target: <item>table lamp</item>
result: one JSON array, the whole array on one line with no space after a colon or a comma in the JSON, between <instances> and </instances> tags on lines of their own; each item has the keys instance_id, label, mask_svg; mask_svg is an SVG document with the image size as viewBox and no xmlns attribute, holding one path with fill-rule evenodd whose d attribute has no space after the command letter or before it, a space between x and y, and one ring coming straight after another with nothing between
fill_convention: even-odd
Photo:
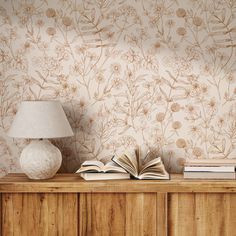
<instances>
[{"instance_id":1,"label":"table lamp","mask_svg":"<svg viewBox=\"0 0 236 236\"><path fill-rule=\"evenodd\" d=\"M73 132L62 107L60 101L23 101L20 106L11 126L8 132L9 137L33 139L23 150L20 157L20 164L23 172L31 179L47 179L53 177L61 166L62 158L61 151L48 140L50 138L59 138L73 136Z\"/></svg>"}]
</instances>

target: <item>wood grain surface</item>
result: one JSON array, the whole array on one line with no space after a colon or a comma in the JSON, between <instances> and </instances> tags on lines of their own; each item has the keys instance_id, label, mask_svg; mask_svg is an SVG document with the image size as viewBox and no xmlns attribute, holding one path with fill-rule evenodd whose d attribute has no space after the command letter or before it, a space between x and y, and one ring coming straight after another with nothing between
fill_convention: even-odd
<instances>
[{"instance_id":1,"label":"wood grain surface","mask_svg":"<svg viewBox=\"0 0 236 236\"><path fill-rule=\"evenodd\" d=\"M77 194L70 194L72 193L64 194L41 194L2 194L2 236L62 236L66 235L69 236L73 236L77 235L78 228L77 217L78 212L77 199Z\"/></svg>"},{"instance_id":2,"label":"wood grain surface","mask_svg":"<svg viewBox=\"0 0 236 236\"><path fill-rule=\"evenodd\" d=\"M0 235L2 235L2 217L3 213L2 208L2 194L0 194Z\"/></svg>"},{"instance_id":3,"label":"wood grain surface","mask_svg":"<svg viewBox=\"0 0 236 236\"><path fill-rule=\"evenodd\" d=\"M167 222L163 219L159 222L157 222L158 218L165 212L166 195L153 193L119 193L111 194L97 193L95 194L80 194L80 236L94 235L95 236L120 236L124 235L131 236L148 236L146 235L155 236L165 236L166 234Z\"/></svg>"},{"instance_id":4,"label":"wood grain surface","mask_svg":"<svg viewBox=\"0 0 236 236\"><path fill-rule=\"evenodd\" d=\"M1 236L52 236L56 235L67 236L170 236L236 236L236 188L235 181L219 181L213 180L199 181L184 180L180 175L174 175L170 181L139 181L131 180L99 181L84 181L76 175L58 175L53 179L45 181L32 181L22 175L10 175L0 180L0 187L2 191L0 195L0 216Z\"/></svg>"},{"instance_id":5,"label":"wood grain surface","mask_svg":"<svg viewBox=\"0 0 236 236\"><path fill-rule=\"evenodd\" d=\"M236 234L235 228L236 224L236 194L208 193L173 193L169 195L168 214L168 235L173 236L235 236Z\"/></svg>"},{"instance_id":6,"label":"wood grain surface","mask_svg":"<svg viewBox=\"0 0 236 236\"><path fill-rule=\"evenodd\" d=\"M168 217L167 213L168 207L168 194L166 193L157 193L157 235L166 236L167 236L168 230Z\"/></svg>"},{"instance_id":7,"label":"wood grain surface","mask_svg":"<svg viewBox=\"0 0 236 236\"><path fill-rule=\"evenodd\" d=\"M153 192L163 193L170 192L168 193L185 192L220 192L224 193L229 192L229 193L236 192L236 180L197 180L183 179L183 175L171 175L171 180L116 180L94 181L85 181L77 174L57 174L54 178L47 180L30 180L23 174L10 174L7 176L0 179L0 193L17 193L21 192L30 193L52 193L50 192L59 193L69 193L67 192L76 193L87 193L91 192L104 193L104 192L117 193L123 192L130 193L138 193L142 192L148 193Z\"/></svg>"}]
</instances>

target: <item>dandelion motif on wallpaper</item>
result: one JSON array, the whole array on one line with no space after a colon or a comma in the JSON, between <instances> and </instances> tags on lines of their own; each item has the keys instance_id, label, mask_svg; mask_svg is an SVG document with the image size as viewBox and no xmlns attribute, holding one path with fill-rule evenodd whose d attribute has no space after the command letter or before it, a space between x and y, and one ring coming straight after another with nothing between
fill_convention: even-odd
<instances>
[{"instance_id":1,"label":"dandelion motif on wallpaper","mask_svg":"<svg viewBox=\"0 0 236 236\"><path fill-rule=\"evenodd\" d=\"M167 168L171 171L180 171L185 158L235 158L236 132L236 9L236 2L230 1L201 0L197 1L170 0L166 1L140 0L73 1L69 0L9 1L3 0L0 4L0 145L1 162L0 169L1 174L19 170L18 158L20 152L29 140L13 140L6 135L20 101L29 100L59 99L62 103L75 133L74 138L54 140L54 143L60 147L64 158L62 171L74 171L84 159L103 158L109 159L112 155L139 145L146 148L153 148L164 158Z\"/></svg>"}]
</instances>

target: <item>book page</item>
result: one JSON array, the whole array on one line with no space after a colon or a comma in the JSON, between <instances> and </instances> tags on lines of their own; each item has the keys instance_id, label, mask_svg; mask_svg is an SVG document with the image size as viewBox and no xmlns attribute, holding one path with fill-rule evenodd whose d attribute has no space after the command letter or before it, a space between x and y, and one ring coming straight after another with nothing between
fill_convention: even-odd
<instances>
[{"instance_id":1,"label":"book page","mask_svg":"<svg viewBox=\"0 0 236 236\"><path fill-rule=\"evenodd\" d=\"M140 179L169 179L169 175L165 169L165 168L162 162L160 157L158 157L145 164L142 169L138 177Z\"/></svg>"},{"instance_id":2,"label":"book page","mask_svg":"<svg viewBox=\"0 0 236 236\"><path fill-rule=\"evenodd\" d=\"M140 163L141 159L140 161L141 156L141 152L140 147L137 147L136 151L135 149L135 154L137 165L137 172L138 174L141 168L141 161Z\"/></svg>"},{"instance_id":3,"label":"book page","mask_svg":"<svg viewBox=\"0 0 236 236\"><path fill-rule=\"evenodd\" d=\"M137 163L134 157L129 156L131 155L124 154L118 157L114 156L112 159L112 161L113 161L120 166L126 170L127 172L136 177L137 175L138 177L137 164Z\"/></svg>"},{"instance_id":4,"label":"book page","mask_svg":"<svg viewBox=\"0 0 236 236\"><path fill-rule=\"evenodd\" d=\"M137 177L139 179L154 179L159 180L164 179L162 180L166 179L166 180L170 179L169 175L167 172L165 175L161 175L154 173L147 173L143 174Z\"/></svg>"},{"instance_id":5,"label":"book page","mask_svg":"<svg viewBox=\"0 0 236 236\"><path fill-rule=\"evenodd\" d=\"M156 158L158 158L155 156L157 156L156 152L152 151L149 150L146 155L145 155L143 159L143 163L142 166L146 165L146 164Z\"/></svg>"},{"instance_id":6,"label":"book page","mask_svg":"<svg viewBox=\"0 0 236 236\"><path fill-rule=\"evenodd\" d=\"M104 166L104 162L103 164L102 162L95 159L96 160L90 160L83 162L81 166L96 166L100 168L102 168Z\"/></svg>"},{"instance_id":7,"label":"book page","mask_svg":"<svg viewBox=\"0 0 236 236\"><path fill-rule=\"evenodd\" d=\"M161 158L159 157L156 158L150 161L145 163L142 167L140 173L141 174L145 172L145 170L151 166L160 164L161 162Z\"/></svg>"},{"instance_id":8,"label":"book page","mask_svg":"<svg viewBox=\"0 0 236 236\"><path fill-rule=\"evenodd\" d=\"M134 152L134 155L131 154L127 152L125 154L128 164L129 162L130 164L134 170L137 174L138 176L138 164L137 159L135 155L137 154Z\"/></svg>"},{"instance_id":9,"label":"book page","mask_svg":"<svg viewBox=\"0 0 236 236\"><path fill-rule=\"evenodd\" d=\"M104 167L103 166L103 171L106 172L116 172L123 173L127 173L126 170L125 170L121 167L117 165L117 164L112 161L111 161L107 163L106 163Z\"/></svg>"},{"instance_id":10,"label":"book page","mask_svg":"<svg viewBox=\"0 0 236 236\"><path fill-rule=\"evenodd\" d=\"M81 166L76 172L76 173L89 172L99 172L103 171L104 164L102 162L95 159L96 160L90 160L83 162Z\"/></svg>"},{"instance_id":11,"label":"book page","mask_svg":"<svg viewBox=\"0 0 236 236\"><path fill-rule=\"evenodd\" d=\"M81 166L76 172L76 173L89 172L101 172L101 169L97 166Z\"/></svg>"}]
</instances>

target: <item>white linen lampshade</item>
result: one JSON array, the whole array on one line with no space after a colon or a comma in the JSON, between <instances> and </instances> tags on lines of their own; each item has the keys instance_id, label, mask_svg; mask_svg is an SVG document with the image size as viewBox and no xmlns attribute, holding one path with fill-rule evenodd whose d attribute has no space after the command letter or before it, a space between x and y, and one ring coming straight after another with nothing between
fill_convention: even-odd
<instances>
[{"instance_id":1,"label":"white linen lampshade","mask_svg":"<svg viewBox=\"0 0 236 236\"><path fill-rule=\"evenodd\" d=\"M60 167L62 159L61 153L57 147L56 147L47 140L49 138L59 138L73 136L73 132L62 107L59 101L23 101L20 106L8 133L10 137L18 138L39 139L37 140L33 140L29 145L25 147L21 154L20 161L21 167L28 177L32 179L47 179L53 177Z\"/></svg>"}]
</instances>

